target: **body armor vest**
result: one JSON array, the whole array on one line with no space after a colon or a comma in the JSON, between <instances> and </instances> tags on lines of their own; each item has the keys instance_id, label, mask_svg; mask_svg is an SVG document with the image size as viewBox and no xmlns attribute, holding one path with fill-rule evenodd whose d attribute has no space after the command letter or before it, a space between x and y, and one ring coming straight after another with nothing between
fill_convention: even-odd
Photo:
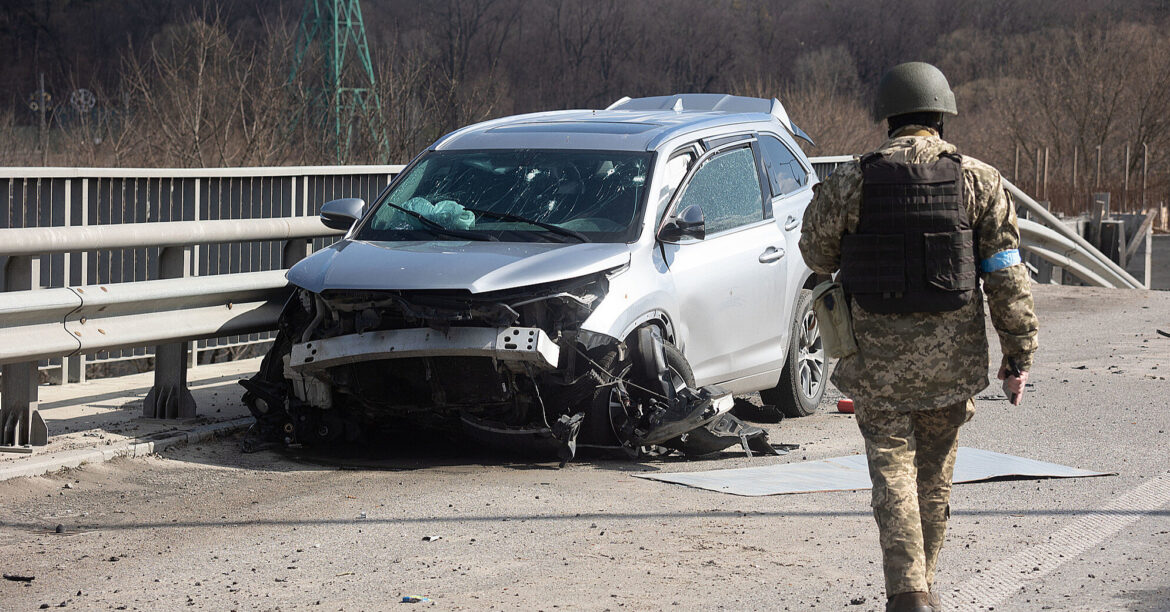
<instances>
[{"instance_id":1,"label":"body armor vest","mask_svg":"<svg viewBox=\"0 0 1170 612\"><path fill-rule=\"evenodd\" d=\"M965 206L961 159L957 154L945 154L932 164L910 164L893 161L878 154L870 154L860 160L864 185L857 232L843 236L840 280L846 293L864 309L877 314L956 311L975 298L977 285L975 239Z\"/></svg>"}]
</instances>

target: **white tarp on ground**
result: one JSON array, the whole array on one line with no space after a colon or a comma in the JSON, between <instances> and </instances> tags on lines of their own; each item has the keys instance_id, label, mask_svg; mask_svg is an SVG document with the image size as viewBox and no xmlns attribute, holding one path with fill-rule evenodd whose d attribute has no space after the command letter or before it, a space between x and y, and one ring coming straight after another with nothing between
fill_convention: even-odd
<instances>
[{"instance_id":1,"label":"white tarp on ground","mask_svg":"<svg viewBox=\"0 0 1170 612\"><path fill-rule=\"evenodd\" d=\"M635 474L639 477L680 484L714 491L746 496L757 496L825 491L859 490L871 487L865 455L856 455L800 463L696 472ZM1113 475L1109 473L1091 471L989 451L960 446L957 455L953 483L973 482L1011 476L1064 478Z\"/></svg>"}]
</instances>

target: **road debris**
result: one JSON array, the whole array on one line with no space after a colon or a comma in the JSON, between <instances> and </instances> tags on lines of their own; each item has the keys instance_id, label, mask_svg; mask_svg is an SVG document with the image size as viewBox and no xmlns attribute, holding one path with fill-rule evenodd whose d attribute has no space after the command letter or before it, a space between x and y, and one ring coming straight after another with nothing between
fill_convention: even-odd
<instances>
[{"instance_id":1,"label":"road debris","mask_svg":"<svg viewBox=\"0 0 1170 612\"><path fill-rule=\"evenodd\" d=\"M433 601L430 598L421 596L411 595L406 595L402 597L401 603L421 603Z\"/></svg>"},{"instance_id":2,"label":"road debris","mask_svg":"<svg viewBox=\"0 0 1170 612\"><path fill-rule=\"evenodd\" d=\"M422 541L430 542L431 541L436 541L442 539L442 536L432 535L422 536Z\"/></svg>"},{"instance_id":3,"label":"road debris","mask_svg":"<svg viewBox=\"0 0 1170 612\"><path fill-rule=\"evenodd\" d=\"M3 574L3 578L10 581L19 582L32 582L35 578L35 576L26 576L11 574Z\"/></svg>"}]
</instances>

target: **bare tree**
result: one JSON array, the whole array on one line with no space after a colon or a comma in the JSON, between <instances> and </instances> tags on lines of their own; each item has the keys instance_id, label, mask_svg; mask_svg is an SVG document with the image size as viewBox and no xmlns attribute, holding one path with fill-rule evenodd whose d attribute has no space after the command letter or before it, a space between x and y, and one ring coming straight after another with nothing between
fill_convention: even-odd
<instances>
[{"instance_id":1,"label":"bare tree","mask_svg":"<svg viewBox=\"0 0 1170 612\"><path fill-rule=\"evenodd\" d=\"M504 49L521 18L522 0L440 0L426 6L433 48L437 50L433 60L435 68L431 78L431 90L443 115L442 129L450 130L475 120L486 118L502 97L505 89L496 79Z\"/></svg>"},{"instance_id":2,"label":"bare tree","mask_svg":"<svg viewBox=\"0 0 1170 612\"><path fill-rule=\"evenodd\" d=\"M354 149L356 155L361 155L368 163L403 163L417 153L421 148L441 135L438 118L440 113L426 76L427 64L416 52L394 49L389 54L392 59L378 66L376 77L378 96L382 103L382 111L378 117L377 131L385 134L388 140L388 158L382 158L378 145L367 138L368 132L362 135Z\"/></svg>"},{"instance_id":3,"label":"bare tree","mask_svg":"<svg viewBox=\"0 0 1170 612\"><path fill-rule=\"evenodd\" d=\"M874 126L858 92L859 86L855 64L844 47L838 46L813 51L798 57L793 67L794 78L786 84L765 75L741 81L733 85L732 92L742 95L779 99L794 122L812 137L816 143L815 148L801 143L808 152L820 155L845 155L863 152L881 143L883 134L880 129Z\"/></svg>"},{"instance_id":4,"label":"bare tree","mask_svg":"<svg viewBox=\"0 0 1170 612\"><path fill-rule=\"evenodd\" d=\"M237 43L213 15L209 21L194 15L188 22L165 31L152 44L146 59L141 60L130 54L125 61L125 78L139 129L150 134L141 141L151 151L153 159L194 167L273 164L284 162L288 154L288 124L307 100L294 89L286 88L284 64L292 49L292 37L286 30L270 29L264 45L250 48Z\"/></svg>"},{"instance_id":5,"label":"bare tree","mask_svg":"<svg viewBox=\"0 0 1170 612\"><path fill-rule=\"evenodd\" d=\"M30 157L33 147L27 142L27 138L22 132L13 113L6 111L0 111L0 165L9 166L15 166L26 165L30 163Z\"/></svg>"}]
</instances>

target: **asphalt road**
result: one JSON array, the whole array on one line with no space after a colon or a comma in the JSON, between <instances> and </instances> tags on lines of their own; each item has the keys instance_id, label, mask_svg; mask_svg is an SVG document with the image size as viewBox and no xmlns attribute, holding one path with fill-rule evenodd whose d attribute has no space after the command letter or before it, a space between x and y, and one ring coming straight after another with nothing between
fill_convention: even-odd
<instances>
[{"instance_id":1,"label":"asphalt road","mask_svg":"<svg viewBox=\"0 0 1170 612\"><path fill-rule=\"evenodd\" d=\"M446 610L882 610L880 563L868 492L840 492L754 498L738 497L634 478L640 470L684 471L812 460L862 451L853 418L823 407L815 416L770 426L773 442L799 443L800 450L779 458L746 458L737 452L709 461L578 461L565 468L513 461L424 439L372 459L336 461L274 453L242 455L234 438L169 452L162 456L94 465L59 475L0 483L0 561L4 574L34 577L31 582L0 581L0 608L13 611L62 606L68 609L385 610L408 594L432 598L417 605ZM951 528L936 587L953 609L1040 610L1170 610L1170 412L1167 408L1170 340L1154 330L1170 331L1170 293L1038 286L1042 347L1024 407L1010 408L994 387L978 398L978 415L963 431L961 444L1119 474L1115 476L1064 480L1013 480L955 486Z\"/></svg>"}]
</instances>

